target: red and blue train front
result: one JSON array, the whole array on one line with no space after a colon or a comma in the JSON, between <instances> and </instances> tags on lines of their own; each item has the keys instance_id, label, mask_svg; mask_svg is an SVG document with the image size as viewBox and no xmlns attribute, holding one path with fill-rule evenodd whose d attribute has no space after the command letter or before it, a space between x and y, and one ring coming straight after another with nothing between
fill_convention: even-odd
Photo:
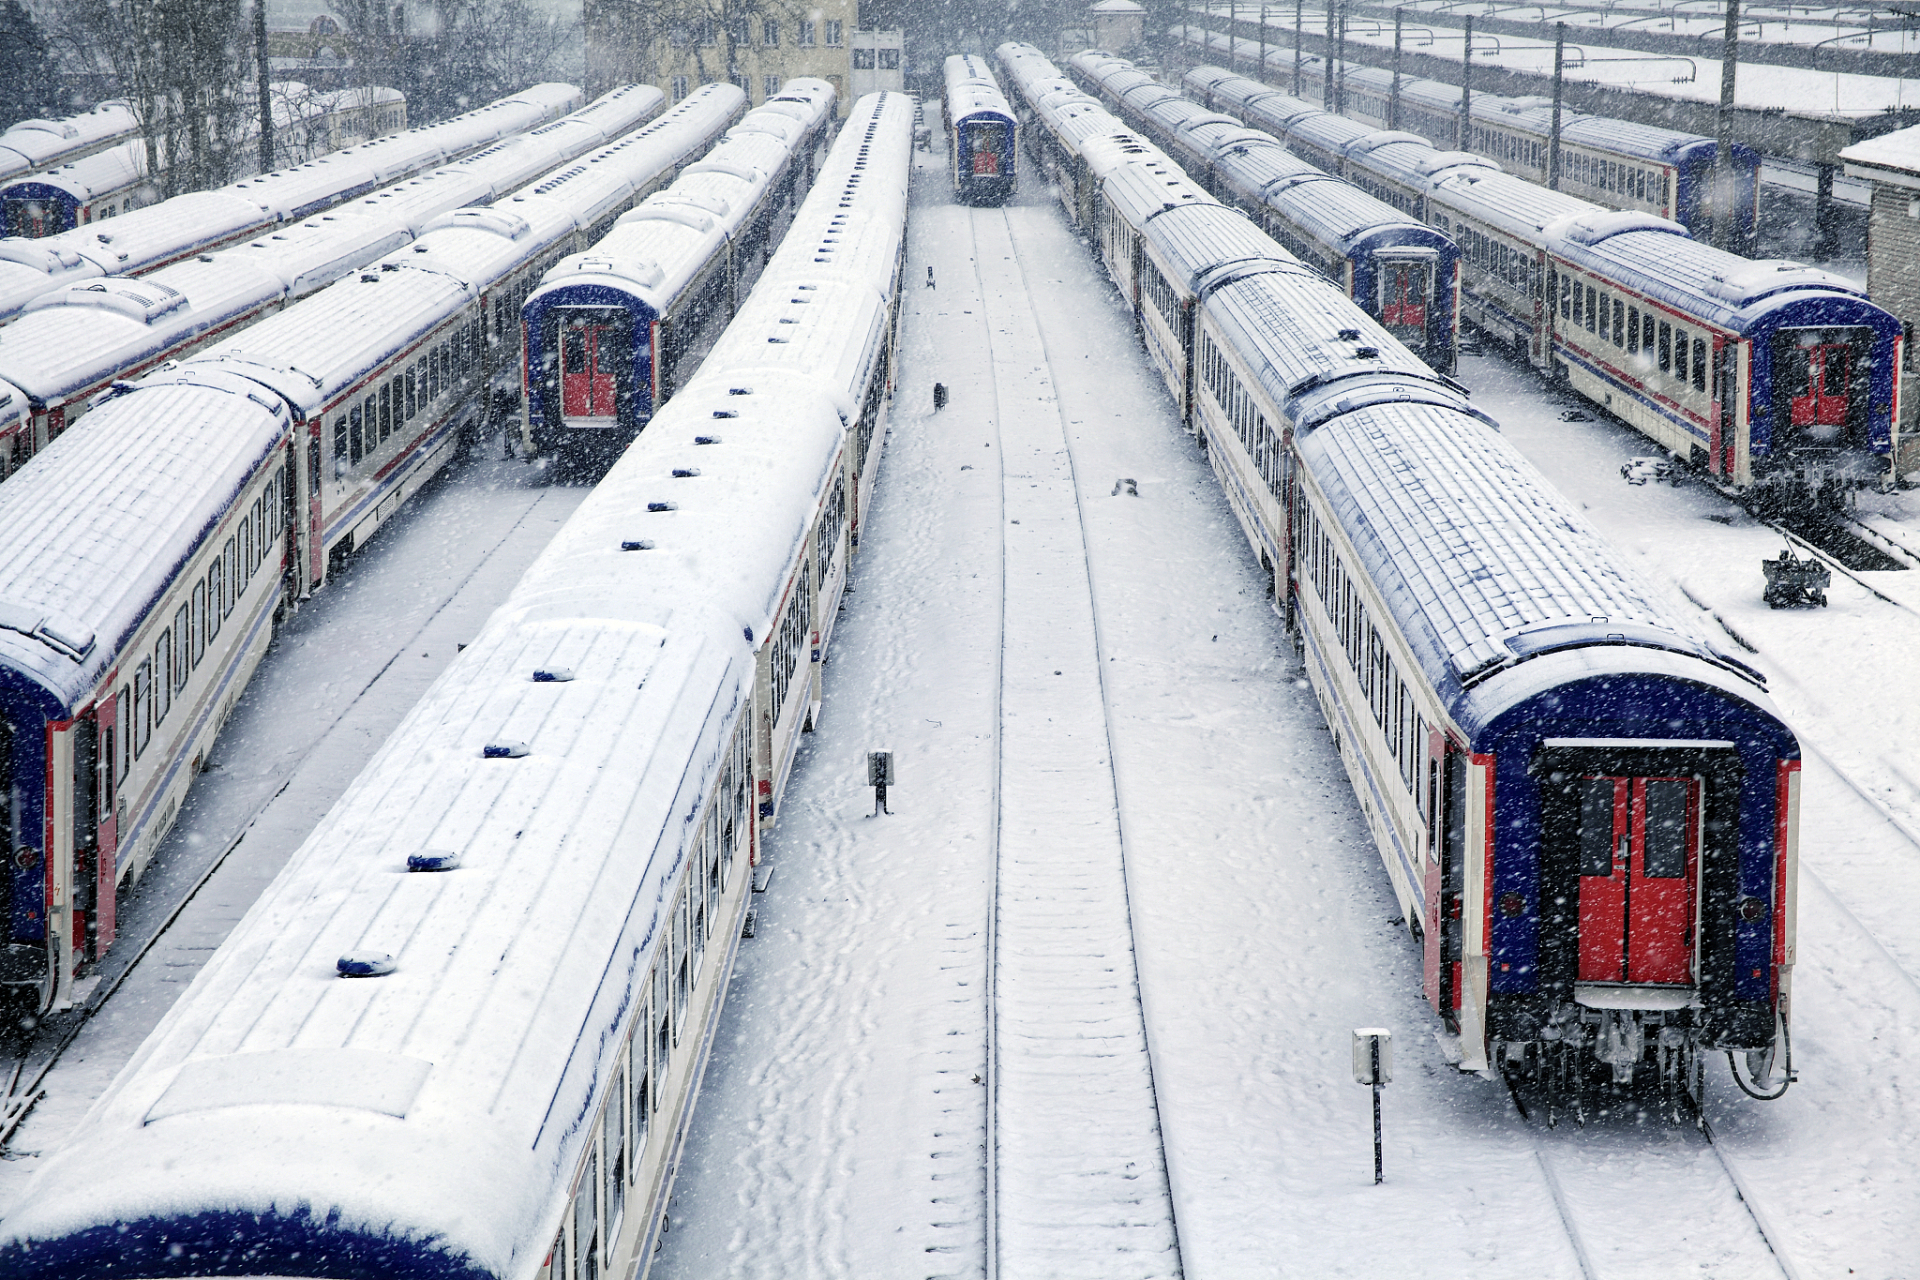
<instances>
[{"instance_id":1,"label":"red and blue train front","mask_svg":"<svg viewBox=\"0 0 1920 1280\"><path fill-rule=\"evenodd\" d=\"M626 289L610 285L571 284L533 294L523 313L525 340L524 390L528 425L527 442L536 454L613 454L630 444L651 417L661 389L656 372L657 317L653 308Z\"/></svg>"}]
</instances>

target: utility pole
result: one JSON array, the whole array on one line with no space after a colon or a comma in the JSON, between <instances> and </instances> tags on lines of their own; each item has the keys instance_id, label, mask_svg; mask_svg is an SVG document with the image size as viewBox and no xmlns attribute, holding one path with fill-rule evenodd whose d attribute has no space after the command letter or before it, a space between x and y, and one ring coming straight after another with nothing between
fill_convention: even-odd
<instances>
[{"instance_id":1,"label":"utility pole","mask_svg":"<svg viewBox=\"0 0 1920 1280\"><path fill-rule=\"evenodd\" d=\"M253 30L256 58L256 80L259 116L259 164L261 173L271 172L274 167L274 144L265 0L255 0L253 8Z\"/></svg>"},{"instance_id":2,"label":"utility pole","mask_svg":"<svg viewBox=\"0 0 1920 1280\"><path fill-rule=\"evenodd\" d=\"M1296 13L1293 74L1291 94L1298 99L1301 92L1302 68L1303 12L1303 0L1296 0Z\"/></svg>"},{"instance_id":3,"label":"utility pole","mask_svg":"<svg viewBox=\"0 0 1920 1280\"><path fill-rule=\"evenodd\" d=\"M1716 160L1712 187L1714 242L1720 248L1732 250L1735 233L1735 221L1732 215L1731 131L1736 79L1739 0L1726 0L1726 25L1723 39L1721 89L1715 120L1716 134Z\"/></svg>"},{"instance_id":4,"label":"utility pole","mask_svg":"<svg viewBox=\"0 0 1920 1280\"><path fill-rule=\"evenodd\" d=\"M1325 0L1326 11L1325 68L1323 94L1323 108L1328 111L1334 111L1334 51L1336 40L1336 17L1334 0Z\"/></svg>"},{"instance_id":5,"label":"utility pole","mask_svg":"<svg viewBox=\"0 0 1920 1280\"><path fill-rule=\"evenodd\" d=\"M1393 70L1386 124L1387 130L1395 130L1399 128L1404 8L1396 7L1394 11L1395 24L1392 68Z\"/></svg>"},{"instance_id":6,"label":"utility pole","mask_svg":"<svg viewBox=\"0 0 1920 1280\"><path fill-rule=\"evenodd\" d=\"M1260 70L1257 78L1264 82L1267 65L1267 6L1263 4L1260 9L1260 41L1259 64Z\"/></svg>"},{"instance_id":7,"label":"utility pole","mask_svg":"<svg viewBox=\"0 0 1920 1280\"><path fill-rule=\"evenodd\" d=\"M1471 15L1465 15L1465 41L1463 47L1463 72L1461 107L1456 150L1471 151L1471 63L1473 28L1473 19Z\"/></svg>"},{"instance_id":8,"label":"utility pole","mask_svg":"<svg viewBox=\"0 0 1920 1280\"><path fill-rule=\"evenodd\" d=\"M1557 22L1556 27L1550 141L1548 163L1548 185L1551 190L1559 191L1561 179L1561 146L1564 76L1564 45L1566 26L1565 22Z\"/></svg>"},{"instance_id":9,"label":"utility pole","mask_svg":"<svg viewBox=\"0 0 1920 1280\"><path fill-rule=\"evenodd\" d=\"M1344 66L1347 29L1350 16L1347 0L1337 0L1338 19L1337 26L1337 55L1338 67L1335 80L1335 113L1344 114L1345 102Z\"/></svg>"}]
</instances>

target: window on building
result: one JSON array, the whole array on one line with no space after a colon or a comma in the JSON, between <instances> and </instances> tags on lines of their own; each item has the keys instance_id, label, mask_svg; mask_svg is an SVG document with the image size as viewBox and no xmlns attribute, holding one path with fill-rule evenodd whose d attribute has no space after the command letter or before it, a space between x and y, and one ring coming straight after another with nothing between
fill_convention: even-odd
<instances>
[{"instance_id":1,"label":"window on building","mask_svg":"<svg viewBox=\"0 0 1920 1280\"><path fill-rule=\"evenodd\" d=\"M797 47L806 48L815 47L817 26L814 21L802 20L797 23L798 34L797 39Z\"/></svg>"},{"instance_id":2,"label":"window on building","mask_svg":"<svg viewBox=\"0 0 1920 1280\"><path fill-rule=\"evenodd\" d=\"M875 66L875 51L870 48L854 48L851 53L851 67L855 70L872 70Z\"/></svg>"},{"instance_id":3,"label":"window on building","mask_svg":"<svg viewBox=\"0 0 1920 1280\"><path fill-rule=\"evenodd\" d=\"M877 51L879 69L898 71L901 65L900 60L901 50L894 48L884 48Z\"/></svg>"},{"instance_id":4,"label":"window on building","mask_svg":"<svg viewBox=\"0 0 1920 1280\"><path fill-rule=\"evenodd\" d=\"M763 20L762 27L762 44L767 47L779 47L780 23L775 19L768 18Z\"/></svg>"},{"instance_id":5,"label":"window on building","mask_svg":"<svg viewBox=\"0 0 1920 1280\"><path fill-rule=\"evenodd\" d=\"M842 45L844 24L842 20L826 20L825 25L825 44L829 47L838 47Z\"/></svg>"},{"instance_id":6,"label":"window on building","mask_svg":"<svg viewBox=\"0 0 1920 1280\"><path fill-rule=\"evenodd\" d=\"M763 99L770 100L778 95L780 87L780 81L778 76L772 75L763 76Z\"/></svg>"},{"instance_id":7,"label":"window on building","mask_svg":"<svg viewBox=\"0 0 1920 1280\"><path fill-rule=\"evenodd\" d=\"M672 91L671 95L674 100L684 99L687 95L689 86L689 78L683 75L672 77L671 82Z\"/></svg>"},{"instance_id":8,"label":"window on building","mask_svg":"<svg viewBox=\"0 0 1920 1280\"><path fill-rule=\"evenodd\" d=\"M701 18L697 24L698 38L698 43L703 46L714 46L717 42L716 23L710 18Z\"/></svg>"}]
</instances>

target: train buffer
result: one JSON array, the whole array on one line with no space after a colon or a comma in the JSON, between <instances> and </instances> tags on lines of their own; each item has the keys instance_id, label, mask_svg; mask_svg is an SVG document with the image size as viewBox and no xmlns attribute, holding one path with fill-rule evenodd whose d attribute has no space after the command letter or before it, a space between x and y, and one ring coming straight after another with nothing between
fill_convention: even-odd
<instances>
[{"instance_id":1,"label":"train buffer","mask_svg":"<svg viewBox=\"0 0 1920 1280\"><path fill-rule=\"evenodd\" d=\"M1777 558L1762 560L1762 566L1766 581L1764 599L1772 608L1795 607L1823 607L1827 605L1825 590L1831 583L1831 570L1814 558L1795 558L1789 549L1783 549Z\"/></svg>"}]
</instances>

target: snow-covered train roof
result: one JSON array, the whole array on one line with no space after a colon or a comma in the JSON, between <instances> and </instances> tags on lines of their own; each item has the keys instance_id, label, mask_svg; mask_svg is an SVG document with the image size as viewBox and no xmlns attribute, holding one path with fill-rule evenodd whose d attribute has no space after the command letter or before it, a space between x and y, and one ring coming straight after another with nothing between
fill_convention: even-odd
<instances>
[{"instance_id":1,"label":"snow-covered train roof","mask_svg":"<svg viewBox=\"0 0 1920 1280\"><path fill-rule=\"evenodd\" d=\"M38 240L0 239L0 320L12 318L30 299L66 283L106 276L143 273L259 227L305 217L319 209L510 134L531 128L579 104L579 90L565 84L536 86L440 124L383 136L294 167L237 182L219 190L186 194L118 217L105 224L91 224Z\"/></svg>"},{"instance_id":2,"label":"snow-covered train roof","mask_svg":"<svg viewBox=\"0 0 1920 1280\"><path fill-rule=\"evenodd\" d=\"M1343 158L1353 144L1377 132L1373 127L1332 114L1321 114L1296 118L1288 125L1285 136L1290 147L1305 146L1330 156Z\"/></svg>"},{"instance_id":3,"label":"snow-covered train roof","mask_svg":"<svg viewBox=\"0 0 1920 1280\"><path fill-rule=\"evenodd\" d=\"M1547 228L1572 219L1607 212L1601 205L1490 169L1469 169L1451 172L1432 184L1429 189L1435 208L1454 210L1479 222L1493 226L1533 244L1544 247ZM1679 224L1670 224L1676 234L1688 234Z\"/></svg>"},{"instance_id":4,"label":"snow-covered train roof","mask_svg":"<svg viewBox=\"0 0 1920 1280\"><path fill-rule=\"evenodd\" d=\"M721 244L736 235L765 193L792 162L791 145L831 109L832 90L828 87L812 104L817 117L810 122L795 119L788 111L752 111L702 160L687 166L675 183L620 217L611 231L588 249L563 259L548 270L525 304L529 315L537 314L543 306L566 301L584 288L602 303L602 293L616 293L639 299L659 314L703 270Z\"/></svg>"},{"instance_id":5,"label":"snow-covered train roof","mask_svg":"<svg viewBox=\"0 0 1920 1280\"><path fill-rule=\"evenodd\" d=\"M115 656L244 485L285 438L289 423L283 406L256 387L222 374L183 370L159 376L138 394L103 405L84 428L62 434L0 489L0 526L9 529L9 554L0 565L0 682L29 682L47 692L49 719L60 719L97 685Z\"/></svg>"},{"instance_id":6,"label":"snow-covered train roof","mask_svg":"<svg viewBox=\"0 0 1920 1280\"><path fill-rule=\"evenodd\" d=\"M1706 136L1615 118L1590 115L1562 123L1562 145L1584 145L1669 164L1682 162L1711 163L1716 142ZM1731 146L1736 162L1744 167L1759 163L1759 153L1746 143L1737 141ZM1527 115L1541 137L1550 136L1550 109L1535 108Z\"/></svg>"},{"instance_id":7,"label":"snow-covered train roof","mask_svg":"<svg viewBox=\"0 0 1920 1280\"><path fill-rule=\"evenodd\" d=\"M1425 142L1394 141L1368 148L1354 159L1354 163L1372 173L1412 190L1427 193L1436 181L1457 173L1498 174L1503 172L1497 162L1467 152L1453 151L1437 151Z\"/></svg>"},{"instance_id":8,"label":"snow-covered train roof","mask_svg":"<svg viewBox=\"0 0 1920 1280\"><path fill-rule=\"evenodd\" d=\"M146 148L141 141L131 141L113 145L81 158L9 183L0 189L0 199L19 196L41 187L56 189L84 204L102 195L135 185L146 176Z\"/></svg>"},{"instance_id":9,"label":"snow-covered train roof","mask_svg":"<svg viewBox=\"0 0 1920 1280\"><path fill-rule=\"evenodd\" d=\"M799 559L846 439L834 398L799 385L737 393L738 378L713 357L613 467L470 645L435 683L243 919L61 1154L52 1158L8 1216L0 1256L51 1275L106 1253L164 1259L170 1244L245 1214L249 1241L280 1257L298 1247L309 1257L379 1242L387 1264L420 1275L509 1276L537 1268L561 1221L598 1102L613 1085L632 993L654 960L734 720L746 710L755 645L769 636L789 567ZM830 223L847 203L903 220L913 112L903 94L857 104L842 139L867 159L850 181L817 187ZM394 968L378 979L342 981L336 961L360 949L390 953ZM408 857L430 848L459 854L456 870L409 874ZM778 276L823 247L812 238L784 245L769 268ZM529 746L519 759L483 759L486 745L512 738ZM535 681L560 666L571 680Z\"/></svg>"},{"instance_id":10,"label":"snow-covered train roof","mask_svg":"<svg viewBox=\"0 0 1920 1280\"><path fill-rule=\"evenodd\" d=\"M37 170L61 163L66 157L83 153L139 131L138 119L128 102L118 99L101 103L89 111L58 120L30 119L17 122L0 132L0 181L10 181Z\"/></svg>"},{"instance_id":11,"label":"snow-covered train roof","mask_svg":"<svg viewBox=\"0 0 1920 1280\"><path fill-rule=\"evenodd\" d=\"M1361 559L1361 571L1384 591L1386 605L1458 722L1474 730L1499 708L1475 706L1476 701L1506 701L1491 684L1502 671L1565 648L1583 650L1585 675L1663 667L1648 648L1684 656L1667 673L1725 689L1768 708L1758 676L1719 650L1691 615L1675 609L1503 438L1439 406L1376 404L1339 416L1295 439L1305 470ZM1635 646L1632 656L1613 657L1620 646Z\"/></svg>"}]
</instances>

